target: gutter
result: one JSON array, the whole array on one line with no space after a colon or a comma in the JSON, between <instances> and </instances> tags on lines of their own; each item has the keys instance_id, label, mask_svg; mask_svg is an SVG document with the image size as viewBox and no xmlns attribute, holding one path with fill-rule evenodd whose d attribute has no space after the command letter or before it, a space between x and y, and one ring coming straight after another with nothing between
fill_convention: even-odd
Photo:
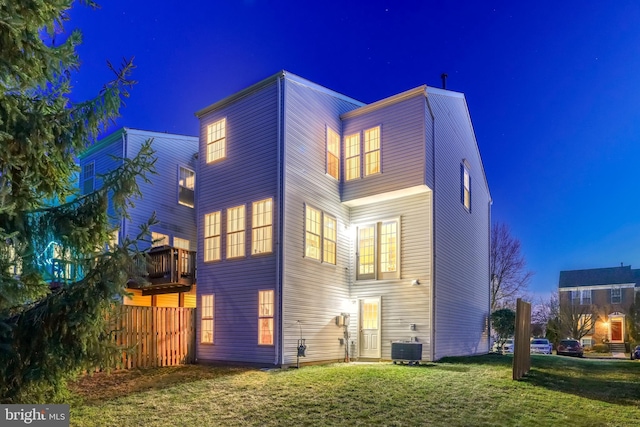
<instances>
[{"instance_id":1,"label":"gutter","mask_svg":"<svg viewBox=\"0 0 640 427\"><path fill-rule=\"evenodd\" d=\"M283 203L282 196L283 192L282 188L283 184L283 160L282 158L284 146L283 125L284 118L283 107L284 75L282 74L276 78L278 95L277 106L277 185L276 189L278 232L278 238L276 242L276 274L275 299L277 303L278 311L278 330L275 335L274 358L274 365L279 366L284 363L284 348L282 347L284 322L283 320L282 287L282 250L283 246L281 242L284 234L283 229Z\"/></svg>"},{"instance_id":2,"label":"gutter","mask_svg":"<svg viewBox=\"0 0 640 427\"><path fill-rule=\"evenodd\" d=\"M435 128L435 116L433 113L426 87L424 92L426 103L432 122L432 179L433 183L432 196L432 255L431 286L431 301L432 306L431 315L431 321L430 358L432 362L435 359L436 351L436 278L437 278L436 271L436 205L436 159Z\"/></svg>"}]
</instances>

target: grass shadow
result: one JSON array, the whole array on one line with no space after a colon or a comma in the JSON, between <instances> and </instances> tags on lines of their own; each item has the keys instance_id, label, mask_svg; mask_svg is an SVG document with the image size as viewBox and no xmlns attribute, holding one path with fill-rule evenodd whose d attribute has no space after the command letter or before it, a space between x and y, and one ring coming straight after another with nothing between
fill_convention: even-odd
<instances>
[{"instance_id":1,"label":"grass shadow","mask_svg":"<svg viewBox=\"0 0 640 427\"><path fill-rule=\"evenodd\" d=\"M68 388L87 405L98 404L102 402L136 393L153 390L158 390L177 385L186 383L219 378L240 374L255 369L244 367L218 367L202 365L183 365L169 367L123 370L109 372L100 372L89 375L84 375L69 384Z\"/></svg>"}]
</instances>

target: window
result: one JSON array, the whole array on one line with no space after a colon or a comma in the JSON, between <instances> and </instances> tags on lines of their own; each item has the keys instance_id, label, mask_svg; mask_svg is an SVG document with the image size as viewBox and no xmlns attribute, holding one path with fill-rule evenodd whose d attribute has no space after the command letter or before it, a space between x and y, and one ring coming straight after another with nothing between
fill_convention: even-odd
<instances>
[{"instance_id":1,"label":"window","mask_svg":"<svg viewBox=\"0 0 640 427\"><path fill-rule=\"evenodd\" d=\"M346 180L352 180L360 177L360 134L359 133L351 135L345 137L345 153L346 161L345 170Z\"/></svg>"},{"instance_id":2,"label":"window","mask_svg":"<svg viewBox=\"0 0 640 427\"><path fill-rule=\"evenodd\" d=\"M392 220L359 226L357 230L357 252L356 256L357 262L356 272L357 280L376 279L386 279L399 278L399 220Z\"/></svg>"},{"instance_id":3,"label":"window","mask_svg":"<svg viewBox=\"0 0 640 427\"><path fill-rule=\"evenodd\" d=\"M335 218L319 210L313 208L307 205L305 211L305 257L336 265L337 241L337 222Z\"/></svg>"},{"instance_id":4,"label":"window","mask_svg":"<svg viewBox=\"0 0 640 427\"><path fill-rule=\"evenodd\" d=\"M195 172L185 167L179 166L178 189L178 202L183 205L194 208L194 199L195 177Z\"/></svg>"},{"instance_id":5,"label":"window","mask_svg":"<svg viewBox=\"0 0 640 427\"><path fill-rule=\"evenodd\" d=\"M208 295L202 295L201 300L201 343L213 344L214 340L214 297L213 293Z\"/></svg>"},{"instance_id":6,"label":"window","mask_svg":"<svg viewBox=\"0 0 640 427\"><path fill-rule=\"evenodd\" d=\"M169 236L165 234L154 232L151 233L152 242L151 247L159 247L167 245L169 245Z\"/></svg>"},{"instance_id":7,"label":"window","mask_svg":"<svg viewBox=\"0 0 640 427\"><path fill-rule=\"evenodd\" d=\"M190 241L186 239L183 239L178 237L174 237L174 241L173 246L176 248L186 250L190 250Z\"/></svg>"},{"instance_id":8,"label":"window","mask_svg":"<svg viewBox=\"0 0 640 427\"><path fill-rule=\"evenodd\" d=\"M252 208L252 254L268 253L272 252L272 226L273 220L272 207L273 203L271 198L255 202L254 201Z\"/></svg>"},{"instance_id":9,"label":"window","mask_svg":"<svg viewBox=\"0 0 640 427\"><path fill-rule=\"evenodd\" d=\"M212 124L208 125L207 130L207 164L226 157L226 119L224 118Z\"/></svg>"},{"instance_id":10,"label":"window","mask_svg":"<svg viewBox=\"0 0 640 427\"><path fill-rule=\"evenodd\" d=\"M245 205L239 206L227 209L227 258L236 258L245 256Z\"/></svg>"},{"instance_id":11,"label":"window","mask_svg":"<svg viewBox=\"0 0 640 427\"><path fill-rule=\"evenodd\" d=\"M258 345L273 345L274 325L274 290L264 290L259 292L258 319L259 324L258 331Z\"/></svg>"},{"instance_id":12,"label":"window","mask_svg":"<svg viewBox=\"0 0 640 427\"><path fill-rule=\"evenodd\" d=\"M591 290L582 290L580 294L581 296L581 304L586 305L590 305L591 303Z\"/></svg>"},{"instance_id":13,"label":"window","mask_svg":"<svg viewBox=\"0 0 640 427\"><path fill-rule=\"evenodd\" d=\"M95 162L91 162L83 166L82 176L83 194L88 194L94 191L95 185Z\"/></svg>"},{"instance_id":14,"label":"window","mask_svg":"<svg viewBox=\"0 0 640 427\"><path fill-rule=\"evenodd\" d=\"M337 232L336 227L337 223L336 219L328 215L324 214L323 219L323 261L332 264L336 265L336 236Z\"/></svg>"},{"instance_id":15,"label":"window","mask_svg":"<svg viewBox=\"0 0 640 427\"><path fill-rule=\"evenodd\" d=\"M594 332L595 320L594 316L591 314L581 314L578 318L577 327L577 331L584 335Z\"/></svg>"},{"instance_id":16,"label":"window","mask_svg":"<svg viewBox=\"0 0 640 427\"><path fill-rule=\"evenodd\" d=\"M466 165L462 163L461 168L461 201L465 208L469 211L471 211L471 183L469 171Z\"/></svg>"},{"instance_id":17,"label":"window","mask_svg":"<svg viewBox=\"0 0 640 427\"><path fill-rule=\"evenodd\" d=\"M611 288L611 303L621 303L622 301L622 292L621 288L617 287L613 288Z\"/></svg>"},{"instance_id":18,"label":"window","mask_svg":"<svg viewBox=\"0 0 640 427\"><path fill-rule=\"evenodd\" d=\"M8 247L7 260L9 261L8 274L18 276L22 273L22 260L17 254L15 248L12 244L8 244L7 249Z\"/></svg>"},{"instance_id":19,"label":"window","mask_svg":"<svg viewBox=\"0 0 640 427\"><path fill-rule=\"evenodd\" d=\"M336 132L329 128L327 128L327 173L335 179L339 179L340 159L340 136Z\"/></svg>"},{"instance_id":20,"label":"window","mask_svg":"<svg viewBox=\"0 0 640 427\"><path fill-rule=\"evenodd\" d=\"M593 346L595 342L592 338L583 338L585 337L581 338L581 345L586 348L589 348Z\"/></svg>"},{"instance_id":21,"label":"window","mask_svg":"<svg viewBox=\"0 0 640 427\"><path fill-rule=\"evenodd\" d=\"M116 229L110 233L110 237L108 242L107 247L110 250L115 250L115 249L119 244L119 231L120 230Z\"/></svg>"},{"instance_id":22,"label":"window","mask_svg":"<svg viewBox=\"0 0 640 427\"><path fill-rule=\"evenodd\" d=\"M322 214L321 211L315 209L309 206L306 206L305 215L306 220L305 221L305 256L314 259L320 260L321 254L320 250L321 238L321 218Z\"/></svg>"},{"instance_id":23,"label":"window","mask_svg":"<svg viewBox=\"0 0 640 427\"><path fill-rule=\"evenodd\" d=\"M364 171L365 176L380 173L380 127L379 126L364 131L365 166Z\"/></svg>"},{"instance_id":24,"label":"window","mask_svg":"<svg viewBox=\"0 0 640 427\"><path fill-rule=\"evenodd\" d=\"M221 214L219 210L210 214L206 214L204 220L204 262L220 260L221 258L220 242L221 232L221 222L220 218Z\"/></svg>"}]
</instances>

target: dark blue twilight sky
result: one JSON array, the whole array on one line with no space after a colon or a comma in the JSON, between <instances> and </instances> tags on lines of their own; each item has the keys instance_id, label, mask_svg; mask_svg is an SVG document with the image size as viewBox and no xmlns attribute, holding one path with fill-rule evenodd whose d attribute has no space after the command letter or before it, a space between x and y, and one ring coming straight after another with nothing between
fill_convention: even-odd
<instances>
[{"instance_id":1,"label":"dark blue twilight sky","mask_svg":"<svg viewBox=\"0 0 640 427\"><path fill-rule=\"evenodd\" d=\"M508 223L521 242L530 268L536 273L530 286L534 294L545 296L557 287L559 270L619 266L621 262L640 268L640 222L637 172L640 154L640 2L620 0L614 2L592 1L344 1L260 0L190 1L103 0L99 11L76 5L67 28L81 28L85 37L79 51L83 65L75 80L74 101L92 97L111 76L105 65L107 58L116 63L123 57L136 56L135 79L139 81L116 126L198 135L198 123L193 112L283 69L367 103L425 84L440 87L440 73L449 73L447 88L466 94L493 199L493 219Z\"/></svg>"}]
</instances>

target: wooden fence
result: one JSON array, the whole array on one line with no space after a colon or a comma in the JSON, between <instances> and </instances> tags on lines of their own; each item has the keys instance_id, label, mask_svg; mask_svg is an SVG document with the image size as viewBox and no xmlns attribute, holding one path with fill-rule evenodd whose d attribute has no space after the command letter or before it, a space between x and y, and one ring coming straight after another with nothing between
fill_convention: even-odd
<instances>
[{"instance_id":1,"label":"wooden fence","mask_svg":"<svg viewBox=\"0 0 640 427\"><path fill-rule=\"evenodd\" d=\"M158 307L120 306L113 324L117 344L127 349L123 354L120 368L129 369L133 368L171 366L191 363L195 362L195 309L180 307Z\"/></svg>"}]
</instances>

